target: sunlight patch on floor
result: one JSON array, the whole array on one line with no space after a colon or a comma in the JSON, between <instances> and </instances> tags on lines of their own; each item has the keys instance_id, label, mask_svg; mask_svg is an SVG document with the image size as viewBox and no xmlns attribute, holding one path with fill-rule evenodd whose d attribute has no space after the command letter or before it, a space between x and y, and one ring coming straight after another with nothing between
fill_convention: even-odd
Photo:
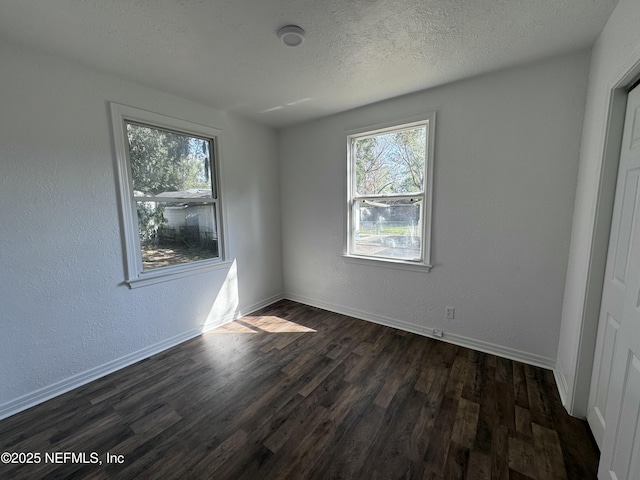
<instances>
[{"instance_id":1,"label":"sunlight patch on floor","mask_svg":"<svg viewBox=\"0 0 640 480\"><path fill-rule=\"evenodd\" d=\"M262 316L256 317L248 316L238 320L243 323L267 332L274 333L296 333L315 332L316 330L301 325L276 316Z\"/></svg>"},{"instance_id":2,"label":"sunlight patch on floor","mask_svg":"<svg viewBox=\"0 0 640 480\"><path fill-rule=\"evenodd\" d=\"M233 322L225 324L209 331L209 333L233 334L254 333L261 331L269 333L315 333L316 330L282 318L277 316L245 316Z\"/></svg>"},{"instance_id":3,"label":"sunlight patch on floor","mask_svg":"<svg viewBox=\"0 0 640 480\"><path fill-rule=\"evenodd\" d=\"M246 326L236 322L233 322L226 324L211 330L211 333L229 333L233 334L252 333L258 333L257 331L250 328Z\"/></svg>"}]
</instances>

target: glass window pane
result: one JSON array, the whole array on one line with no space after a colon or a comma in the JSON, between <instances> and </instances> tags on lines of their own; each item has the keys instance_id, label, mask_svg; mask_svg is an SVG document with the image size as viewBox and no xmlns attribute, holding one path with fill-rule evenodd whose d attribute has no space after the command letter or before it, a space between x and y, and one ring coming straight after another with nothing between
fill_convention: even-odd
<instances>
[{"instance_id":1,"label":"glass window pane","mask_svg":"<svg viewBox=\"0 0 640 480\"><path fill-rule=\"evenodd\" d=\"M412 202L408 200L377 200L373 201L356 201L354 207L354 225L355 231L354 254L405 260L421 260L421 244L422 228L420 219L421 215L422 202Z\"/></svg>"},{"instance_id":2,"label":"glass window pane","mask_svg":"<svg viewBox=\"0 0 640 480\"><path fill-rule=\"evenodd\" d=\"M216 213L213 203L185 203L145 202L137 201L137 211L139 232L143 266L143 271L161 267L186 263L219 257L218 234L216 227Z\"/></svg>"},{"instance_id":3,"label":"glass window pane","mask_svg":"<svg viewBox=\"0 0 640 480\"><path fill-rule=\"evenodd\" d=\"M213 192L211 141L183 134L176 133L156 128L130 123L126 123L129 143L129 152L134 192L134 196L156 196L212 198Z\"/></svg>"},{"instance_id":4,"label":"glass window pane","mask_svg":"<svg viewBox=\"0 0 640 480\"><path fill-rule=\"evenodd\" d=\"M426 125L414 128L355 139L353 146L353 153L355 160L356 192L361 195L370 195L408 193L416 193L424 190L425 157L426 153Z\"/></svg>"}]
</instances>

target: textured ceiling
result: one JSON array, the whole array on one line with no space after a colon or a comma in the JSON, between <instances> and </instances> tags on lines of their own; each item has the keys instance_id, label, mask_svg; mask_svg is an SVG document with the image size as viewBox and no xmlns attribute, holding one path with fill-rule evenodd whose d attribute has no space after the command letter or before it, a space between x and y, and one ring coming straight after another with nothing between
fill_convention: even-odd
<instances>
[{"instance_id":1,"label":"textured ceiling","mask_svg":"<svg viewBox=\"0 0 640 480\"><path fill-rule=\"evenodd\" d=\"M0 38L55 53L87 66L221 109L236 112L276 128L490 71L588 47L594 42L618 0L1 0L0 5ZM297 24L308 32L303 46L296 48L284 47L275 32L286 24Z\"/></svg>"}]
</instances>

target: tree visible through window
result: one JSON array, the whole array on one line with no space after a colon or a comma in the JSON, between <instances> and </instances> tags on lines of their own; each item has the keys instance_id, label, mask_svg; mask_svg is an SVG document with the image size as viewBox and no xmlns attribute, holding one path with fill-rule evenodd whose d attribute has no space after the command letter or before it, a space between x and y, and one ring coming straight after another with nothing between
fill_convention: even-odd
<instances>
[{"instance_id":1,"label":"tree visible through window","mask_svg":"<svg viewBox=\"0 0 640 480\"><path fill-rule=\"evenodd\" d=\"M212 169L213 140L197 137L131 122L126 123L133 192L135 198L142 262L144 270L218 257L218 230L216 224L216 208L215 173Z\"/></svg>"},{"instance_id":2,"label":"tree visible through window","mask_svg":"<svg viewBox=\"0 0 640 480\"><path fill-rule=\"evenodd\" d=\"M350 189L348 254L352 255L424 263L428 260L428 243L426 239L429 230L426 226L426 215L431 206L426 204L430 199L428 184L430 172L429 125L433 119L349 136Z\"/></svg>"}]
</instances>

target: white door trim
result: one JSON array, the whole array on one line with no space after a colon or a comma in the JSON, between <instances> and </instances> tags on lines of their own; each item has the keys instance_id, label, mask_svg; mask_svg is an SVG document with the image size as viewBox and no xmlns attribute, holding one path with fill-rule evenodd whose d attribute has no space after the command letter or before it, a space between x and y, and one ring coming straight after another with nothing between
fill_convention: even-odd
<instances>
[{"instance_id":1,"label":"white door trim","mask_svg":"<svg viewBox=\"0 0 640 480\"><path fill-rule=\"evenodd\" d=\"M640 75L640 49L638 49L627 63L613 76L608 84L608 99L603 114L606 118L605 128L602 134L602 160L600 167L598 190L595 206L595 217L592 231L586 290L583 306L578 343L576 370L573 382L568 388L565 408L570 414L582 418L586 417L592 370L594 362L596 339L598 328L608 246L612 218L618 167L627 97L627 90Z\"/></svg>"}]
</instances>

